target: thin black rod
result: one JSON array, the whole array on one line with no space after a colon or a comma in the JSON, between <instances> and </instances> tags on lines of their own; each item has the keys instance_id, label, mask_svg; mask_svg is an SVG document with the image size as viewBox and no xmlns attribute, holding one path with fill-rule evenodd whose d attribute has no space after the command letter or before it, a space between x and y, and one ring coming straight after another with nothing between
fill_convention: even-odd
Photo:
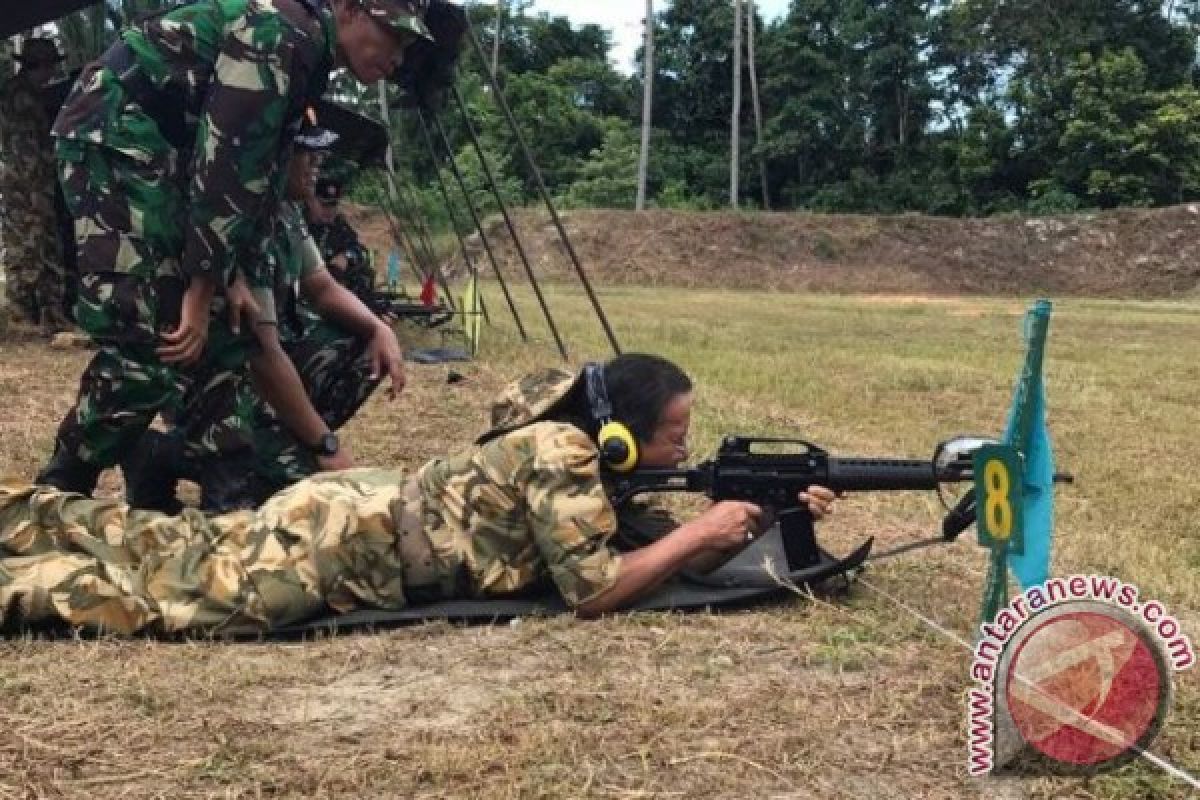
<instances>
[{"instance_id":1,"label":"thin black rod","mask_svg":"<svg viewBox=\"0 0 1200 800\"><path fill-rule=\"evenodd\" d=\"M568 353L549 309L542 291L514 225L507 207L499 191L498 186L487 159L458 87L454 85L453 93L465 126L484 171L485 177L494 196L544 316L554 338L559 351L564 360L568 360Z\"/></svg>"},{"instance_id":2,"label":"thin black rod","mask_svg":"<svg viewBox=\"0 0 1200 800\"><path fill-rule=\"evenodd\" d=\"M419 283L423 284L429 274L424 261L424 257L405 230L396 222L397 213L392 200L388 198L389 193L386 188L379 188L380 207L388 224L393 241L398 246L404 251L407 261Z\"/></svg>"},{"instance_id":3,"label":"thin black rod","mask_svg":"<svg viewBox=\"0 0 1200 800\"><path fill-rule=\"evenodd\" d=\"M438 158L423 110L418 106L415 110L419 121L422 134L433 166L437 181L447 214L459 245L461 255L472 279L478 280L478 270L468 251L463 233L460 229L458 217L453 208L447 187L442 177ZM482 295L479 293L480 307L484 319L490 326L491 322L486 306L482 301Z\"/></svg>"},{"instance_id":4,"label":"thin black rod","mask_svg":"<svg viewBox=\"0 0 1200 800\"><path fill-rule=\"evenodd\" d=\"M556 228L615 354L620 355L621 350L614 333L578 257L549 194L539 169L502 91L496 76L490 67L468 16L467 21L467 32L474 50L482 65L482 70L489 82L497 105L501 109L533 175L540 194L551 216ZM461 105L461 98L455 86L455 93Z\"/></svg>"},{"instance_id":5,"label":"thin black rod","mask_svg":"<svg viewBox=\"0 0 1200 800\"><path fill-rule=\"evenodd\" d=\"M436 113L432 118L436 130L448 155L448 163L465 200L471 217L514 319L522 340L528 342L528 337L506 281L500 269L489 240L484 230L479 214L463 176L456 162L452 145Z\"/></svg>"},{"instance_id":6,"label":"thin black rod","mask_svg":"<svg viewBox=\"0 0 1200 800\"><path fill-rule=\"evenodd\" d=\"M452 294L432 242L432 236L418 207L415 195L409 193L407 197L407 214L416 227L418 235L426 251L432 272L447 298L448 303L453 310L455 306Z\"/></svg>"},{"instance_id":7,"label":"thin black rod","mask_svg":"<svg viewBox=\"0 0 1200 800\"><path fill-rule=\"evenodd\" d=\"M440 286L451 309L455 309L453 296L436 256L428 230L421 215L417 213L418 206L414 195L404 198L396 177L391 140L392 131L390 108L385 81L378 82L380 116L387 136L387 146L385 161L388 180L388 195L393 204L402 204L408 222L416 226L418 239L425 249L425 268L426 276L432 273Z\"/></svg>"}]
</instances>

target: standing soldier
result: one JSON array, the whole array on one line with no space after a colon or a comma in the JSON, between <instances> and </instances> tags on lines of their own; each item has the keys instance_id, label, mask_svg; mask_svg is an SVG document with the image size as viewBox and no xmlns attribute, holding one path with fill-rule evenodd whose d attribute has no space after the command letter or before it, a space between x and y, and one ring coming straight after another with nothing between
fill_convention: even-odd
<instances>
[{"instance_id":1,"label":"standing soldier","mask_svg":"<svg viewBox=\"0 0 1200 800\"><path fill-rule=\"evenodd\" d=\"M77 402L59 426L53 457L37 481L75 492L90 493L101 470L126 458L159 411L175 411L198 372L217 375L241 369L253 336L242 336L242 316L254 320L259 306L247 285L255 283L253 251L279 202L292 140L305 108L324 92L330 70L343 65L365 84L392 76L410 43L429 34L422 19L427 0L210 0L174 8L123 32L118 42L85 70L54 125L61 176L75 228L81 276L76 320L100 347L82 378ZM264 398L284 416L294 405L277 384L261 384ZM237 419L225 427L251 445L249 420ZM328 431L302 443L315 449Z\"/></svg>"},{"instance_id":2,"label":"standing soldier","mask_svg":"<svg viewBox=\"0 0 1200 800\"><path fill-rule=\"evenodd\" d=\"M50 135L51 120L42 97L43 88L51 81L62 59L54 42L47 38L30 38L17 58L21 69L0 93L0 117L5 121L0 127L0 194L3 198L3 214L0 219L5 258L8 311L13 323L40 327L48 334L71 328L64 306L66 279L57 233L55 210L56 177L53 145Z\"/></svg>"}]
</instances>

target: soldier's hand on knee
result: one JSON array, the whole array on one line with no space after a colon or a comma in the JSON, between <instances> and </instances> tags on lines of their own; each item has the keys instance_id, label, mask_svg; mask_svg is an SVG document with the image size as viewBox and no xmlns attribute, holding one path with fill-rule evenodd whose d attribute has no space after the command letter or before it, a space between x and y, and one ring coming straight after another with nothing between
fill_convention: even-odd
<instances>
[{"instance_id":1,"label":"soldier's hand on knee","mask_svg":"<svg viewBox=\"0 0 1200 800\"><path fill-rule=\"evenodd\" d=\"M403 388L406 381L402 352L393 330L381 323L368 344L368 354L372 365L371 380L381 380L385 375L391 383L388 389L389 398L394 399Z\"/></svg>"},{"instance_id":2,"label":"soldier's hand on knee","mask_svg":"<svg viewBox=\"0 0 1200 800\"><path fill-rule=\"evenodd\" d=\"M180 322L176 329L161 334L164 343L157 348L156 353L164 363L190 365L198 361L203 354L207 342L210 307L215 288L214 278L197 276L192 278L183 297Z\"/></svg>"},{"instance_id":3,"label":"soldier's hand on knee","mask_svg":"<svg viewBox=\"0 0 1200 800\"><path fill-rule=\"evenodd\" d=\"M261 312L260 308L242 275L238 274L226 291L226 295L231 329L234 334L240 333L242 322L245 321L252 330Z\"/></svg>"}]
</instances>

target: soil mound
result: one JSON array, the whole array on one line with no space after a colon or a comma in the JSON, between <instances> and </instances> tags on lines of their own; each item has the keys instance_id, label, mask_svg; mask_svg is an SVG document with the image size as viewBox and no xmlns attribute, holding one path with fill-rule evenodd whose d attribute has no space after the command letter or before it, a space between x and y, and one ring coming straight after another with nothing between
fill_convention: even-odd
<instances>
[{"instance_id":1,"label":"soil mound","mask_svg":"<svg viewBox=\"0 0 1200 800\"><path fill-rule=\"evenodd\" d=\"M1034 218L1012 215L980 219L937 218L919 215L878 216L765 213L586 210L561 214L571 240L590 278L597 284L733 288L864 293L1027 295L1033 293L1090 296L1164 298L1195 295L1200 288L1200 204L1157 209L1140 209ZM571 278L574 270L547 214L526 210L513 215L535 273L550 280ZM524 271L501 218L490 219L484 228L506 278L524 281ZM393 245L386 220L378 213L361 207L349 209L353 221L376 252L385 253ZM477 233L467 240L471 255L485 275L492 271ZM455 276L463 270L456 242L446 242L446 270Z\"/></svg>"}]
</instances>

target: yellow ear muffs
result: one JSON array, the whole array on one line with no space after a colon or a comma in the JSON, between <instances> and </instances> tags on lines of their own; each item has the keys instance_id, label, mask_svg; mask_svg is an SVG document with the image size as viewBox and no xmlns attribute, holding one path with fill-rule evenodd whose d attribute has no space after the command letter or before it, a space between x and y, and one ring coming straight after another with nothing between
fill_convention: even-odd
<instances>
[{"instance_id":1,"label":"yellow ear muffs","mask_svg":"<svg viewBox=\"0 0 1200 800\"><path fill-rule=\"evenodd\" d=\"M612 470L616 472L628 472L634 469L637 463L639 455L635 438L624 424L610 421L602 426L597 437L598 446L604 463Z\"/></svg>"}]
</instances>

